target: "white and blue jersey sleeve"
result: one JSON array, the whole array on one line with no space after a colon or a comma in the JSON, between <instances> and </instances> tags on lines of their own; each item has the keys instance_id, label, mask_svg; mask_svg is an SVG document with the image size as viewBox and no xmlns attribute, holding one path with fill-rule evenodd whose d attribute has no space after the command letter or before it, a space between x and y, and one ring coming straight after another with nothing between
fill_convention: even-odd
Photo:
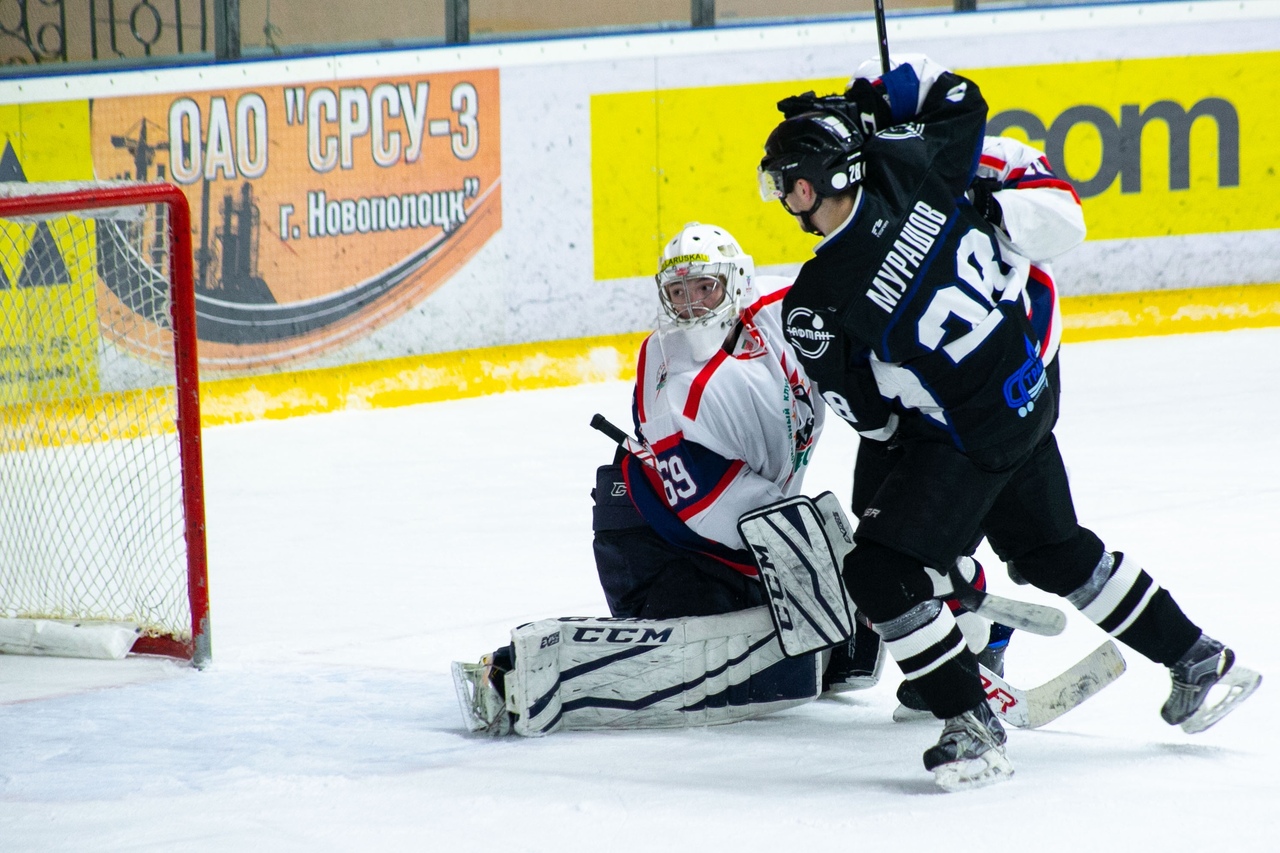
<instances>
[{"instance_id":1,"label":"white and blue jersey sleeve","mask_svg":"<svg viewBox=\"0 0 1280 853\"><path fill-rule=\"evenodd\" d=\"M999 181L1002 187L992 195L1000 206L1003 218L996 235L1003 245L1030 261L1025 290L1025 301L1031 322L1040 343L1040 357L1047 364L1055 357L1061 338L1061 312L1058 288L1049 261L1080 244L1085 239L1086 227L1079 197L1069 182L1056 175L1043 152L1012 138L987 136L984 141L977 177Z\"/></svg>"}]
</instances>

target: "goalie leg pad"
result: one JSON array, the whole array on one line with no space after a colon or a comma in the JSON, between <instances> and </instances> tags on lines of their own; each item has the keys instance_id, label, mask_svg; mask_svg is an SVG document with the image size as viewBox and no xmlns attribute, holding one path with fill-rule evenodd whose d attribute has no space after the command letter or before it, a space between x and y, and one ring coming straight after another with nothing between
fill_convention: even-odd
<instances>
[{"instance_id":1,"label":"goalie leg pad","mask_svg":"<svg viewBox=\"0 0 1280 853\"><path fill-rule=\"evenodd\" d=\"M783 657L766 607L722 615L664 620L570 618L544 620L519 627L511 633L515 668L506 676L507 706L516 716L514 731L523 736L541 736L559 730L666 728L714 725L749 719L808 702L817 696L822 685L819 654L790 660Z\"/></svg>"}]
</instances>

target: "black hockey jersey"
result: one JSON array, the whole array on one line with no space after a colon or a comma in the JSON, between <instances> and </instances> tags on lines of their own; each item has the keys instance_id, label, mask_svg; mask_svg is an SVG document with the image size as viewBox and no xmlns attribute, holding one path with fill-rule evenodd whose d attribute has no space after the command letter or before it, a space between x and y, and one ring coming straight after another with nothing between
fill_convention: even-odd
<instances>
[{"instance_id":1,"label":"black hockey jersey","mask_svg":"<svg viewBox=\"0 0 1280 853\"><path fill-rule=\"evenodd\" d=\"M991 226L964 198L982 151L986 104L975 84L947 71L921 85L914 69L905 64L889 73L897 78L886 88L896 100L893 111L913 118L868 138L863 148L867 169L850 218L818 245L784 301L785 331L826 402L863 434L878 437L897 414L902 435L949 441L964 453L1031 438L1053 414L1038 346L1022 300L1030 262L1014 253L1003 253Z\"/></svg>"}]
</instances>

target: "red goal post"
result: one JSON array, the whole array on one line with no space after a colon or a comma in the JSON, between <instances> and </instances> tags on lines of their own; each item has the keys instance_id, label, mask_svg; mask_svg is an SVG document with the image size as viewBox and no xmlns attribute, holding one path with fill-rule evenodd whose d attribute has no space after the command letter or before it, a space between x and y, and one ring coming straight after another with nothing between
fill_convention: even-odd
<instances>
[{"instance_id":1,"label":"red goal post","mask_svg":"<svg viewBox=\"0 0 1280 853\"><path fill-rule=\"evenodd\" d=\"M81 633L104 627L127 640L114 642L114 653L83 652L89 656L120 657L127 651L184 658L201 667L211 659L191 218L186 198L176 186L160 183L78 182L47 184L0 183L0 519L0 651L77 655Z\"/></svg>"}]
</instances>

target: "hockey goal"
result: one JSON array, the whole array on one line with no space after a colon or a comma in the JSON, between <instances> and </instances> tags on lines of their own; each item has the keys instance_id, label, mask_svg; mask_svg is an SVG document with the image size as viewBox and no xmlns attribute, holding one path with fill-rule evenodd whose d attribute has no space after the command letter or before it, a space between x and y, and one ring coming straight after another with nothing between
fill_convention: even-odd
<instances>
[{"instance_id":1,"label":"hockey goal","mask_svg":"<svg viewBox=\"0 0 1280 853\"><path fill-rule=\"evenodd\" d=\"M173 185L117 182L0 185L0 652L122 658L127 652L173 656L204 666L210 653L191 224L186 197Z\"/></svg>"}]
</instances>

